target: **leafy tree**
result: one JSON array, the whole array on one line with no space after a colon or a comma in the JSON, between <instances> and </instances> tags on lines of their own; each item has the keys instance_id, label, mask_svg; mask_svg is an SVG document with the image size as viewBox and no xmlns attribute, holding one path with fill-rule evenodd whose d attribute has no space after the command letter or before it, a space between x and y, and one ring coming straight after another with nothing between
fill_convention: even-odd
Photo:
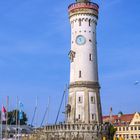
<instances>
[{"instance_id":1,"label":"leafy tree","mask_svg":"<svg viewBox=\"0 0 140 140\"><path fill-rule=\"evenodd\" d=\"M16 118L18 118L19 114L19 110L13 110L9 112L8 113L8 124L15 125L16 125ZM27 116L25 112L23 112L23 119L20 120L20 125L26 125L28 120ZM18 119L18 121L19 121L19 120Z\"/></svg>"},{"instance_id":2,"label":"leafy tree","mask_svg":"<svg viewBox=\"0 0 140 140\"><path fill-rule=\"evenodd\" d=\"M117 130L118 129L114 128L114 126L108 122L106 123L108 126L108 132L109 140L113 140L115 134Z\"/></svg>"},{"instance_id":3,"label":"leafy tree","mask_svg":"<svg viewBox=\"0 0 140 140\"><path fill-rule=\"evenodd\" d=\"M13 111L9 111L8 114L8 122L7 120L8 125L16 125L16 118L19 122L18 118L19 114L19 110L11 110ZM26 125L28 120L27 116L25 112L23 112L23 119L20 120L20 125ZM3 122L3 124L6 124L6 122ZM1 117L1 113L0 111L0 115Z\"/></svg>"}]
</instances>

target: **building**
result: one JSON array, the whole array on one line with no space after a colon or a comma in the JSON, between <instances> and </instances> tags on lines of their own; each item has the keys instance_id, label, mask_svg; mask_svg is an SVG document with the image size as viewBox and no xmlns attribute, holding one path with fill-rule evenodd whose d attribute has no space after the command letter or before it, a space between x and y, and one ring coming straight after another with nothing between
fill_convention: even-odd
<instances>
[{"instance_id":1,"label":"building","mask_svg":"<svg viewBox=\"0 0 140 140\"><path fill-rule=\"evenodd\" d=\"M76 0L76 2L72 4L68 8L69 16L71 28L71 48L69 52L70 64L70 81L69 90L68 103L66 107L66 111L67 119L65 123L42 127L44 128L40 128L37 139L54 140L101 140L103 136L106 136L108 130L107 125L102 125L102 114L100 98L100 87L98 79L98 72L97 51L96 28L98 18L98 14L99 6L95 3L89 1L91 0Z\"/></svg>"},{"instance_id":2,"label":"building","mask_svg":"<svg viewBox=\"0 0 140 140\"><path fill-rule=\"evenodd\" d=\"M70 75L69 96L68 105L70 109L68 111L68 123L85 123L87 124L102 123L102 115L100 97L100 87L98 79L98 72L97 51L96 29L96 28L98 17L98 9L99 9L98 5L88 0L77 0L77 2L73 4L70 5L68 9L69 11L69 16L71 27L71 49L69 53L70 61Z\"/></svg>"},{"instance_id":3,"label":"building","mask_svg":"<svg viewBox=\"0 0 140 140\"><path fill-rule=\"evenodd\" d=\"M2 130L2 135L4 136L2 136L4 140L4 137L7 137L7 139L11 138L12 139L18 138L18 136L22 137L26 137L33 133L34 130L33 127L26 125L22 125L18 126L14 125L9 125L5 126L7 125L3 125L1 126Z\"/></svg>"},{"instance_id":4,"label":"building","mask_svg":"<svg viewBox=\"0 0 140 140\"><path fill-rule=\"evenodd\" d=\"M115 128L117 128L117 129L114 139L116 138L117 140L117 138L125 140L140 140L140 113L137 112L133 114L122 114L121 112L117 115L107 116L103 116L103 120L104 122L108 122L112 123Z\"/></svg>"}]
</instances>

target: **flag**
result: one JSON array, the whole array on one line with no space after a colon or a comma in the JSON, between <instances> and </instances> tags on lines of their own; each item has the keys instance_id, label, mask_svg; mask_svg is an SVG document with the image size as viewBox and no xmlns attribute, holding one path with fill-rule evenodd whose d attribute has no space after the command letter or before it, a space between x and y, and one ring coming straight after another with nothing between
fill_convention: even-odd
<instances>
[{"instance_id":1,"label":"flag","mask_svg":"<svg viewBox=\"0 0 140 140\"><path fill-rule=\"evenodd\" d=\"M21 120L23 119L23 112L21 111L19 111L19 117L18 115L20 121Z\"/></svg>"},{"instance_id":2,"label":"flag","mask_svg":"<svg viewBox=\"0 0 140 140\"><path fill-rule=\"evenodd\" d=\"M23 113L22 109L23 111L23 106L22 102L19 102L19 115L18 116L19 120L22 120L23 118Z\"/></svg>"},{"instance_id":3,"label":"flag","mask_svg":"<svg viewBox=\"0 0 140 140\"><path fill-rule=\"evenodd\" d=\"M2 106L2 111L0 112L2 112L1 116L1 120L4 121L6 121L6 112L7 112L4 106Z\"/></svg>"}]
</instances>

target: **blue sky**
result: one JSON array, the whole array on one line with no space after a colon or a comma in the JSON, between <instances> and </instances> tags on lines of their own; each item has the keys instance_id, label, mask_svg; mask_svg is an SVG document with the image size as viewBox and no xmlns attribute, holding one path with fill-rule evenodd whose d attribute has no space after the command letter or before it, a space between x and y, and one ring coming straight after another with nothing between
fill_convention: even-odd
<instances>
[{"instance_id":1,"label":"blue sky","mask_svg":"<svg viewBox=\"0 0 140 140\"><path fill-rule=\"evenodd\" d=\"M6 104L6 95L10 97L10 105L9 109L15 108L17 95L24 105L24 111L28 113L29 121L30 124L35 104L36 96L38 96L38 102L39 106L38 111L38 117L36 117L37 123L39 125L42 119L43 113L47 104L48 97L50 97L50 108L48 122L52 124L55 120L57 112L65 85L69 83L69 64L68 53L70 49L70 27L67 8L74 0L27 0L1 0L0 3L0 104ZM109 114L109 107L113 107L113 114L118 113L120 110L125 113L132 113L140 110L140 85L135 86L134 83L136 80L140 80L140 42L139 44L140 36L140 0L131 1L129 0L96 0L100 7L100 12L97 30L99 70L99 75L101 87L101 97L103 114ZM65 117L61 114L60 121Z\"/></svg>"}]
</instances>

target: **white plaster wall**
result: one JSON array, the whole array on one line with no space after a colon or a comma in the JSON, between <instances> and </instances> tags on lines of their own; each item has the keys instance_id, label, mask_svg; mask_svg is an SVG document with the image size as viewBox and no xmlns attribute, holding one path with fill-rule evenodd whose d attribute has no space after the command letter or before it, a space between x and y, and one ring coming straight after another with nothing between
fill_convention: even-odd
<instances>
[{"instance_id":1,"label":"white plaster wall","mask_svg":"<svg viewBox=\"0 0 140 140\"><path fill-rule=\"evenodd\" d=\"M97 56L96 43L96 20L97 20L94 16L86 15L76 15L78 16L74 16L70 19L71 23L71 50L72 50L77 53L76 54L74 60L75 61L71 63L70 78L70 82L81 81L89 81L96 82L98 81L97 64ZM79 35L83 35L86 39L86 43L83 45L77 45L76 42L76 37ZM91 61L89 61L89 54L92 54L93 58L93 60ZM95 21L94 23L93 21L90 27L88 21L90 19ZM81 26L79 26L79 18L83 19L82 23L81 21ZM82 77L80 79L79 76L79 71L83 72L82 73ZM92 42L88 41L91 40ZM84 20L86 19L87 21Z\"/></svg>"},{"instance_id":2,"label":"white plaster wall","mask_svg":"<svg viewBox=\"0 0 140 140\"><path fill-rule=\"evenodd\" d=\"M90 117L90 121L95 121L93 120L92 119L92 114L95 114L96 116L95 120L96 118L96 121L98 116L97 115L98 114L97 111L97 102L96 93L94 92L89 92L89 109ZM91 97L94 97L94 101L95 100L93 104L91 101Z\"/></svg>"},{"instance_id":3,"label":"white plaster wall","mask_svg":"<svg viewBox=\"0 0 140 140\"><path fill-rule=\"evenodd\" d=\"M82 91L77 91L76 94L76 119L78 119L79 113L81 117L80 118L81 121L84 121L84 106L85 102L84 97L84 92ZM80 104L78 98L81 97L82 97L82 101Z\"/></svg>"},{"instance_id":4,"label":"white plaster wall","mask_svg":"<svg viewBox=\"0 0 140 140\"><path fill-rule=\"evenodd\" d=\"M71 112L70 116L67 117L69 117L69 121L72 122L74 121L74 117L75 107L75 93L74 92L70 92L69 95L69 103L71 106Z\"/></svg>"}]
</instances>

